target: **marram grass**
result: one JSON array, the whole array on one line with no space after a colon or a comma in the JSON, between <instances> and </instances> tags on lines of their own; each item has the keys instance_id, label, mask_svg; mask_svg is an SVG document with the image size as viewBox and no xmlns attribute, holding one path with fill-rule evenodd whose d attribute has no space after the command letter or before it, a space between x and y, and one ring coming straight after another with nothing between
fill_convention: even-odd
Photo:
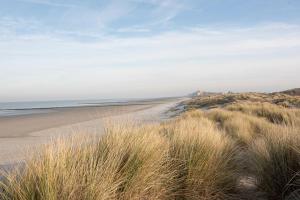
<instances>
[{"instance_id":1,"label":"marram grass","mask_svg":"<svg viewBox=\"0 0 300 200\"><path fill-rule=\"evenodd\" d=\"M1 185L2 193L0 194L2 199L18 199L22 200L33 199L49 199L53 200L68 199L170 199L222 199L233 195L237 177L234 159L236 148L233 141L215 128L212 122L207 119L196 120L192 119L183 119L163 125L155 125L140 127L131 126L113 127L106 130L106 134L99 138L74 138L70 141L60 140L43 148L40 153L27 161L24 168L4 174L5 180Z\"/></svg>"},{"instance_id":2,"label":"marram grass","mask_svg":"<svg viewBox=\"0 0 300 200\"><path fill-rule=\"evenodd\" d=\"M234 199L276 199L280 200L299 199L300 189L300 138L299 109L285 107L280 104L270 104L271 100L261 102L261 97L251 96L251 101L247 100L248 95L242 95L238 98L249 102L235 102L228 104L233 98L225 97L226 106L203 111L197 110L186 112L176 118L158 125L113 125L106 128L104 135L100 137L84 136L65 138L44 146L39 152L28 158L24 165L7 172L2 172L2 178L0 184L0 199L9 200L83 200L171 199L229 200ZM251 179L250 187L240 182L245 176ZM205 99L205 104L210 104L209 99ZM218 96L218 102L222 102L222 97Z\"/></svg>"}]
</instances>

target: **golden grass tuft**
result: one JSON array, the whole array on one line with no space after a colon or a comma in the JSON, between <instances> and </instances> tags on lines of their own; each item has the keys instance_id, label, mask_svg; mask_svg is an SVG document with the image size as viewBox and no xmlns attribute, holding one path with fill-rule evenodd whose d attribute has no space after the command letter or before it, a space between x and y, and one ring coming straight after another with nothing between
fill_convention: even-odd
<instances>
[{"instance_id":1,"label":"golden grass tuft","mask_svg":"<svg viewBox=\"0 0 300 200\"><path fill-rule=\"evenodd\" d=\"M239 111L247 114L265 118L271 122L271 123L287 125L291 125L292 126L300 124L300 122L298 116L300 116L300 111L297 109L286 108L272 104L268 103L253 103L249 104L243 103L239 103L241 104L233 104L229 106L225 107L229 110L232 111Z\"/></svg>"},{"instance_id":2,"label":"golden grass tuft","mask_svg":"<svg viewBox=\"0 0 300 200\"><path fill-rule=\"evenodd\" d=\"M237 147L235 146L233 141L221 132L217 130L212 121L204 118L197 119L193 118L187 118L178 120L174 123L169 124L170 127L164 129L169 131L164 133L166 135L170 138L170 157L180 166L179 170L180 174L180 186L178 191L180 199L222 199L231 198L234 196L238 175L236 168L235 158L237 151Z\"/></svg>"},{"instance_id":3,"label":"golden grass tuft","mask_svg":"<svg viewBox=\"0 0 300 200\"><path fill-rule=\"evenodd\" d=\"M238 112L234 111L224 110L226 109L215 108L217 109L212 109L206 112L203 112L196 110L188 112L182 116L188 116L196 118L205 118L210 120L215 124L213 125L222 131L226 132L226 135L231 137L236 140L238 144L247 145L251 143L256 138L266 133L266 132L272 125L266 120L258 118L257 117Z\"/></svg>"},{"instance_id":4,"label":"golden grass tuft","mask_svg":"<svg viewBox=\"0 0 300 200\"><path fill-rule=\"evenodd\" d=\"M269 199L295 199L293 198L288 198L296 195L300 195L300 187L299 183L300 179L299 175L300 169L300 142L299 129L292 127L274 127L269 129L267 134L263 137L255 141L249 148L249 171L256 177L258 189L266 194Z\"/></svg>"}]
</instances>

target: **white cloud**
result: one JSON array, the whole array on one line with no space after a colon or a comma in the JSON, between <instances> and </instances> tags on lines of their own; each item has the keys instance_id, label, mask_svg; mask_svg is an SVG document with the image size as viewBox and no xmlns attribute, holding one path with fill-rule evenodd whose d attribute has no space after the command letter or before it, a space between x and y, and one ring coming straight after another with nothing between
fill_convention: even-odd
<instances>
[{"instance_id":1,"label":"white cloud","mask_svg":"<svg viewBox=\"0 0 300 200\"><path fill-rule=\"evenodd\" d=\"M68 8L77 7L76 4L73 4L61 3L51 0L17 0L20 1L33 4L37 4L49 6L56 7L63 7Z\"/></svg>"},{"instance_id":2,"label":"white cloud","mask_svg":"<svg viewBox=\"0 0 300 200\"><path fill-rule=\"evenodd\" d=\"M34 99L77 98L97 98L147 96L167 96L187 93L199 88L210 90L262 90L266 91L299 86L300 82L298 76L300 69L300 26L285 24L270 24L246 28L234 27L220 28L204 27L167 32L149 36L131 37L105 36L95 42L83 42L54 35L33 36L25 38L20 36L12 35L10 40L0 38L0 99L6 100L36 98ZM26 91L26 95L17 91Z\"/></svg>"},{"instance_id":3,"label":"white cloud","mask_svg":"<svg viewBox=\"0 0 300 200\"><path fill-rule=\"evenodd\" d=\"M82 40L98 38L104 34L125 33L152 33L163 27L167 27L170 21L180 13L187 9L185 1L171 0L160 0L162 1L152 0L148 1L142 0L114 0L101 2L81 1L39 0L16 0L19 2L27 3L33 13L22 13L9 15L9 13L0 16L0 37L13 34L24 34L28 37L28 33L38 35L45 35L47 32L72 36ZM30 5L42 5L46 7L41 8L41 12L44 8L47 15L40 16L36 12L37 7L31 7ZM142 20L134 18L142 18ZM148 3L148 6L143 5Z\"/></svg>"},{"instance_id":4,"label":"white cloud","mask_svg":"<svg viewBox=\"0 0 300 200\"><path fill-rule=\"evenodd\" d=\"M117 29L117 32L122 33L149 33L150 31L149 29L141 27L135 26L132 27L122 28Z\"/></svg>"},{"instance_id":5,"label":"white cloud","mask_svg":"<svg viewBox=\"0 0 300 200\"><path fill-rule=\"evenodd\" d=\"M180 13L188 9L187 2L182 0L183 1L173 0L131 0L138 3L140 3L149 4L154 6L155 7L151 12L151 20L147 23L147 27L148 26L166 25L169 22Z\"/></svg>"}]
</instances>

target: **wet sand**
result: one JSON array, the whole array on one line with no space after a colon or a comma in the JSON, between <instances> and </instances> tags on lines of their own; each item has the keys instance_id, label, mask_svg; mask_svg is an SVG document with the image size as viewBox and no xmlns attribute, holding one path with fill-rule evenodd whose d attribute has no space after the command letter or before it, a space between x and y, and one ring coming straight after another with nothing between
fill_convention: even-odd
<instances>
[{"instance_id":1,"label":"wet sand","mask_svg":"<svg viewBox=\"0 0 300 200\"><path fill-rule=\"evenodd\" d=\"M0 117L0 165L4 165L16 163L21 161L25 158L27 151L28 151L61 136L67 136L71 134L98 134L103 132L103 124L107 121L111 121L115 122L119 121L130 120L146 122L158 122L169 117L165 112L177 104L181 99L166 99L162 100L157 100L136 102L132 102L125 105L103 106L91 106L68 108L55 108L47 110L47 113L31 114L30 115L16 116Z\"/></svg>"}]
</instances>

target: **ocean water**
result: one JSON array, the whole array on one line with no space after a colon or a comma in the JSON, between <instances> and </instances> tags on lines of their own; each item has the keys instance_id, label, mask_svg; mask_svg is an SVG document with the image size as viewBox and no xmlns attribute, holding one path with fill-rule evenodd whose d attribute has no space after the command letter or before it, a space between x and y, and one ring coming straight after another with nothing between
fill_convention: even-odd
<instances>
[{"instance_id":1,"label":"ocean water","mask_svg":"<svg viewBox=\"0 0 300 200\"><path fill-rule=\"evenodd\" d=\"M7 116L25 115L37 113L42 113L49 112L53 111L53 108L77 107L86 106L97 106L114 105L118 105L127 103L131 100L127 99L108 99L104 100L77 100L55 101L36 101L28 102L30 101L24 102L0 102L0 117Z\"/></svg>"}]
</instances>

